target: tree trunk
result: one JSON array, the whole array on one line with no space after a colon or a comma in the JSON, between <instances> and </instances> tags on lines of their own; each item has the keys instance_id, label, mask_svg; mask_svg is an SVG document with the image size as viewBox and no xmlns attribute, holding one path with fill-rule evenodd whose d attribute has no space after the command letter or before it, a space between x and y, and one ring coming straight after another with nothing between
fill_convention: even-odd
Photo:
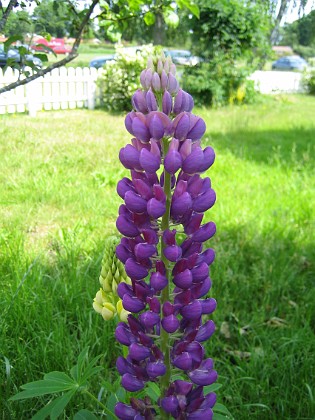
<instances>
[{"instance_id":1,"label":"tree trunk","mask_svg":"<svg viewBox=\"0 0 315 420\"><path fill-rule=\"evenodd\" d=\"M155 15L155 21L153 31L153 44L156 45L162 45L164 44L165 34L165 25L162 13L159 10Z\"/></svg>"},{"instance_id":2,"label":"tree trunk","mask_svg":"<svg viewBox=\"0 0 315 420\"><path fill-rule=\"evenodd\" d=\"M278 13L275 20L274 26L271 32L270 39L271 45L274 45L276 42L278 37L279 31L279 27L282 19L286 12L290 2L290 0L281 0L279 12Z\"/></svg>"}]
</instances>

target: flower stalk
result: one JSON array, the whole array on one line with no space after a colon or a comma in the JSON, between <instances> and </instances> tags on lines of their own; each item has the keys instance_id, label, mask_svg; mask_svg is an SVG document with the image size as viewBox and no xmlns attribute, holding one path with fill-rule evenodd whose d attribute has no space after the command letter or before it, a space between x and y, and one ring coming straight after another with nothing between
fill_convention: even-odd
<instances>
[{"instance_id":1,"label":"flower stalk","mask_svg":"<svg viewBox=\"0 0 315 420\"><path fill-rule=\"evenodd\" d=\"M211 147L201 148L201 138L205 131L205 121L191 113L194 104L191 96L179 88L175 67L169 58L162 57L149 61L147 69L142 72L140 78L143 89L139 89L132 98L133 111L128 114L125 120L126 129L133 137L130 143L120 150L119 157L124 167L130 170L130 178L125 177L117 184L117 192L124 202L120 207L116 225L118 230L123 236L116 250L117 257L124 265L131 284L119 283L117 289L124 310L128 313L126 321L118 324L115 334L117 340L128 349L128 353L118 357L116 365L122 379L121 384L128 392L136 392L146 388L148 381L157 383L161 391L161 396L156 405L147 395L143 399L131 398L130 405L117 403L115 413L120 420L150 420L155 418L185 420L211 419L216 398L214 393L204 394L204 387L215 382L217 376L212 359L205 357L205 351L201 343L207 340L213 334L215 327L209 316L216 308L216 300L206 297L211 287L209 268L214 259L214 251L203 246L215 233L215 226L213 222L202 224L204 213L213 206L216 197L209 178L200 176L214 163L214 152ZM172 374L181 372L182 380L172 380Z\"/></svg>"}]
</instances>

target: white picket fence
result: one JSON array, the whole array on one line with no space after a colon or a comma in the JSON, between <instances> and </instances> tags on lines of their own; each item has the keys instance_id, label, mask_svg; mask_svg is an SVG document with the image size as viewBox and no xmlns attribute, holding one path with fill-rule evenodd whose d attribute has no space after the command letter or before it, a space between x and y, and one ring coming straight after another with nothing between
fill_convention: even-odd
<instances>
[{"instance_id":1,"label":"white picket fence","mask_svg":"<svg viewBox=\"0 0 315 420\"><path fill-rule=\"evenodd\" d=\"M44 110L50 110L69 109L86 107L93 110L98 99L96 81L101 71L94 68L68 68L62 67L51 72L25 85L17 87L13 90L0 95L0 114L23 112L27 112L32 116L36 116L37 111ZM303 91L302 80L302 74L295 72L267 71L256 71L250 77L255 83L256 87L260 92L265 94L278 93L295 93ZM18 71L8 68L4 74L0 68L0 87L4 86L16 81L18 78Z\"/></svg>"},{"instance_id":2,"label":"white picket fence","mask_svg":"<svg viewBox=\"0 0 315 420\"><path fill-rule=\"evenodd\" d=\"M96 68L69 68L61 67L53 70L45 75L25 85L16 88L0 95L0 114L23 112L27 111L32 116L36 116L36 112L42 110L49 110L70 109L86 107L94 110L96 98L96 82L99 72ZM16 81L18 78L18 71L8 68L4 74L0 68L0 87L4 86Z\"/></svg>"}]
</instances>

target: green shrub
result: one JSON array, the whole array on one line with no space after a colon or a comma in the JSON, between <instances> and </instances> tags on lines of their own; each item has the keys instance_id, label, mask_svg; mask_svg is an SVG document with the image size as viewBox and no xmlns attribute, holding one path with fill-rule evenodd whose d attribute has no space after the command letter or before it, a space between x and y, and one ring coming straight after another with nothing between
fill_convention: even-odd
<instances>
[{"instance_id":1,"label":"green shrub","mask_svg":"<svg viewBox=\"0 0 315 420\"><path fill-rule=\"evenodd\" d=\"M313 71L305 73L303 80L304 87L305 87L309 94L314 95L315 95L315 70L313 70Z\"/></svg>"},{"instance_id":2,"label":"green shrub","mask_svg":"<svg viewBox=\"0 0 315 420\"><path fill-rule=\"evenodd\" d=\"M250 103L254 102L258 94L255 90L253 81L247 80L249 74L249 70L226 62L218 62L212 61L210 62L204 62L194 67L186 68L183 75L183 83L184 89L190 93L194 97L195 101L198 105L209 105L217 107L227 104L233 104Z\"/></svg>"},{"instance_id":3,"label":"green shrub","mask_svg":"<svg viewBox=\"0 0 315 420\"><path fill-rule=\"evenodd\" d=\"M148 58L161 50L148 44L147 46L141 47L141 51L124 50L120 47L117 48L115 61L109 62L105 65L102 73L98 80L98 84L100 91L101 107L108 111L115 111L117 112L130 110L132 94L140 87L139 77L141 72L146 66Z\"/></svg>"}]
</instances>

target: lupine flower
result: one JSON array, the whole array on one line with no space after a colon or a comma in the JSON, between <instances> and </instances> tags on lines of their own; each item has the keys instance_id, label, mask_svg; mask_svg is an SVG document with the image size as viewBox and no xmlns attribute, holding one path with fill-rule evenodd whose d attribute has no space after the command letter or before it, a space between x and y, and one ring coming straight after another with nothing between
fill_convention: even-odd
<instances>
[{"instance_id":1,"label":"lupine flower","mask_svg":"<svg viewBox=\"0 0 315 420\"><path fill-rule=\"evenodd\" d=\"M96 312L102 315L104 320L111 320L117 313L120 320L126 322L129 313L123 306L122 302L117 293L118 284L131 284L131 282L127 275L123 263L116 257L116 247L119 242L119 238L115 236L110 236L105 241L104 256L103 256L101 273L99 279L101 287L93 301L93 307Z\"/></svg>"},{"instance_id":2,"label":"lupine flower","mask_svg":"<svg viewBox=\"0 0 315 420\"><path fill-rule=\"evenodd\" d=\"M178 420L211 419L216 398L214 393L204 395L204 387L216 381L217 375L211 358L207 358L202 343L209 339L216 329L214 323L209 317L217 307L215 299L206 297L211 287L209 268L215 257L213 249L204 249L204 243L213 237L216 230L214 222L203 223L204 213L214 205L216 198L209 178L203 175L213 164L216 155L211 147L202 148L201 139L206 129L204 121L199 117L191 113L194 105L192 97L181 89L176 78L176 68L169 58L162 57L154 60L149 60L147 68L141 73L140 80L143 88L136 91L132 99L133 110L126 116L125 125L128 132L133 136L130 143L120 150L119 157L124 167L130 171L130 176L118 181L117 192L124 202L120 207L116 225L118 230L123 236L116 250L117 257L124 265L132 284L120 283L117 288L124 310L130 313L124 322L118 324L115 335L119 343L128 347L128 355L117 359L117 369L122 378L122 386L131 393L144 389L149 381L160 383L161 396L156 407L147 396L143 400L131 398L130 405L118 403L115 410L117 417L122 420L154 419L159 410ZM185 380L171 380L172 369L180 370Z\"/></svg>"}]
</instances>

